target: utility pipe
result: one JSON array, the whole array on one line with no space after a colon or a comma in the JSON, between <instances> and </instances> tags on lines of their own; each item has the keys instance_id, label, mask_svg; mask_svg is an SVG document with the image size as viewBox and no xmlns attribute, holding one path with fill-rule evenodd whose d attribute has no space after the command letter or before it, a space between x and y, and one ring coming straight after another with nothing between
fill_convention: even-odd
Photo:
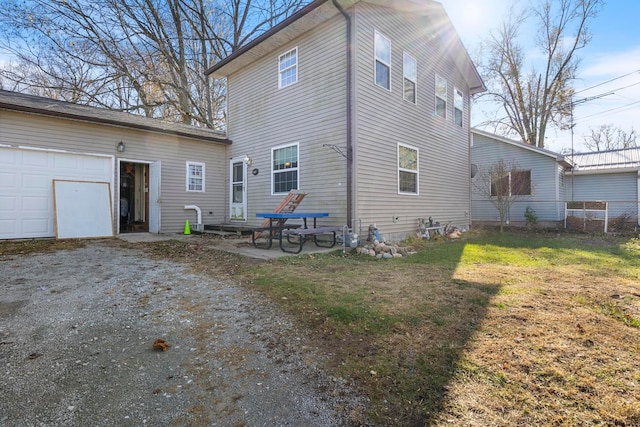
<instances>
[{"instance_id":1,"label":"utility pipe","mask_svg":"<svg viewBox=\"0 0 640 427\"><path fill-rule=\"evenodd\" d=\"M346 83L347 87L346 106L346 116L347 138L346 145L347 171L347 219L346 224L351 224L353 216L352 197L352 186L353 188L352 177L353 152L352 143L352 21L350 16L336 0L332 0L333 5L337 8L344 17L346 21Z\"/></svg>"},{"instance_id":2,"label":"utility pipe","mask_svg":"<svg viewBox=\"0 0 640 427\"><path fill-rule=\"evenodd\" d=\"M197 214L197 225L196 229L199 231L203 231L201 227L202 225L202 212L200 208L198 206L194 205L188 205L184 206L185 211L186 210L195 210Z\"/></svg>"}]
</instances>

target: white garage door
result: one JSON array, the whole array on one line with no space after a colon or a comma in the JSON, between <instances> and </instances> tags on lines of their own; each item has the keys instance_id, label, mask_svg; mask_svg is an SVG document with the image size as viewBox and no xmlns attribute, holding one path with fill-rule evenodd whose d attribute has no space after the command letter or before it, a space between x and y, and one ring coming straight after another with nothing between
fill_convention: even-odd
<instances>
[{"instance_id":1,"label":"white garage door","mask_svg":"<svg viewBox=\"0 0 640 427\"><path fill-rule=\"evenodd\" d=\"M63 153L35 150L0 147L0 239L55 237L54 218L54 209L52 183L54 179L108 182L113 183L112 158L106 157Z\"/></svg>"}]
</instances>

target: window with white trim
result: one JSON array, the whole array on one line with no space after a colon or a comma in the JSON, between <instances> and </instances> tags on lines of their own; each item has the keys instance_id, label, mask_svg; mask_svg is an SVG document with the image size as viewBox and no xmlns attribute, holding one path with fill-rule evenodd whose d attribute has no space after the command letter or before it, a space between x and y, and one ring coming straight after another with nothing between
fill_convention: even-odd
<instances>
[{"instance_id":1,"label":"window with white trim","mask_svg":"<svg viewBox=\"0 0 640 427\"><path fill-rule=\"evenodd\" d=\"M437 75L436 74L435 81L435 115L446 119L447 103L447 80Z\"/></svg>"},{"instance_id":2,"label":"window with white trim","mask_svg":"<svg viewBox=\"0 0 640 427\"><path fill-rule=\"evenodd\" d=\"M271 151L272 165L272 194L280 194L287 193L291 190L299 189L299 155L298 144L273 148Z\"/></svg>"},{"instance_id":3,"label":"window with white trim","mask_svg":"<svg viewBox=\"0 0 640 427\"><path fill-rule=\"evenodd\" d=\"M298 53L298 49L297 47L279 56L279 88L283 88L288 86L297 82L298 78L298 68L297 63Z\"/></svg>"},{"instance_id":4,"label":"window with white trim","mask_svg":"<svg viewBox=\"0 0 640 427\"><path fill-rule=\"evenodd\" d=\"M461 127L463 126L464 100L464 96L462 92L458 89L454 87L454 123Z\"/></svg>"},{"instance_id":5,"label":"window with white trim","mask_svg":"<svg viewBox=\"0 0 640 427\"><path fill-rule=\"evenodd\" d=\"M375 84L390 91L391 57L391 41L383 35L376 31L375 32Z\"/></svg>"},{"instance_id":6,"label":"window with white trim","mask_svg":"<svg viewBox=\"0 0 640 427\"><path fill-rule=\"evenodd\" d=\"M403 89L404 99L415 104L417 103L417 63L415 59L411 56L405 52L403 54Z\"/></svg>"},{"instance_id":7,"label":"window with white trim","mask_svg":"<svg viewBox=\"0 0 640 427\"><path fill-rule=\"evenodd\" d=\"M205 164L197 162L186 162L186 192L205 192Z\"/></svg>"},{"instance_id":8,"label":"window with white trim","mask_svg":"<svg viewBox=\"0 0 640 427\"><path fill-rule=\"evenodd\" d=\"M418 168L419 156L418 149L402 144L398 144L398 190L399 194L418 194Z\"/></svg>"}]
</instances>

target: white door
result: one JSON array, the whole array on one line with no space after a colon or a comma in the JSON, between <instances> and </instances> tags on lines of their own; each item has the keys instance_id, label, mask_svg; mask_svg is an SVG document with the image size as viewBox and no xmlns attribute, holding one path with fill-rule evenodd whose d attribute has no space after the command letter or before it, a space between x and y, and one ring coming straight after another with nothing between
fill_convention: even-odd
<instances>
[{"instance_id":1,"label":"white door","mask_svg":"<svg viewBox=\"0 0 640 427\"><path fill-rule=\"evenodd\" d=\"M161 201L161 162L160 161L149 164L149 232L154 233L160 233L161 215L161 211L160 207Z\"/></svg>"},{"instance_id":2,"label":"white door","mask_svg":"<svg viewBox=\"0 0 640 427\"><path fill-rule=\"evenodd\" d=\"M229 216L232 221L246 221L247 202L246 197L246 165L243 158L235 158L230 161L230 212Z\"/></svg>"},{"instance_id":3,"label":"white door","mask_svg":"<svg viewBox=\"0 0 640 427\"><path fill-rule=\"evenodd\" d=\"M113 196L113 162L110 156L96 156L17 148L0 147L0 239L55 237L53 190L53 179L79 181L107 182L111 184L111 193Z\"/></svg>"}]
</instances>

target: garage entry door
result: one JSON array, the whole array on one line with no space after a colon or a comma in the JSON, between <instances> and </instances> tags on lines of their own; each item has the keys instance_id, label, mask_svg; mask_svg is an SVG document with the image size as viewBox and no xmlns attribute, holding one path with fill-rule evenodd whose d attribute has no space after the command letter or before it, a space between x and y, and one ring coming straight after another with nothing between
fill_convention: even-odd
<instances>
[{"instance_id":1,"label":"garage entry door","mask_svg":"<svg viewBox=\"0 0 640 427\"><path fill-rule=\"evenodd\" d=\"M0 239L55 237L53 192L52 179L108 182L113 184L112 157L84 155L37 150L0 147Z\"/></svg>"}]
</instances>

